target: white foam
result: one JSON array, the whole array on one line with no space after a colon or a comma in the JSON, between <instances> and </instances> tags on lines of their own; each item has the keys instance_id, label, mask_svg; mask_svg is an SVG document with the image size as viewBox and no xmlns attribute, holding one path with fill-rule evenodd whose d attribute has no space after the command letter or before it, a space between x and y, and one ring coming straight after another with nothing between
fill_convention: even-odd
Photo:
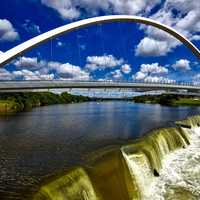
<instances>
[{"instance_id":1,"label":"white foam","mask_svg":"<svg viewBox=\"0 0 200 200\"><path fill-rule=\"evenodd\" d=\"M193 128L190 132L191 139L190 140L191 144L186 148L177 150L167 155L163 160L163 166L160 172L160 176L155 178L150 186L150 191L148 199L159 200L176 200L181 199L181 200L185 199L189 200L196 199L200 199L200 128ZM189 131L186 128L185 131Z\"/></svg>"}]
</instances>

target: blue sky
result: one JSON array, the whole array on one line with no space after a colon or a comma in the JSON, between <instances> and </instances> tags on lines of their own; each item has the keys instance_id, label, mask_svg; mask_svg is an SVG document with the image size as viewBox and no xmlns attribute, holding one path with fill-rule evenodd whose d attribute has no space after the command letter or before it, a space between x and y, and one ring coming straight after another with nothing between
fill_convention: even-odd
<instances>
[{"instance_id":1,"label":"blue sky","mask_svg":"<svg viewBox=\"0 0 200 200\"><path fill-rule=\"evenodd\" d=\"M123 22L117 22L105 24L95 25L68 33L39 46L24 55L13 61L3 69L0 69L0 80L8 80L12 79L23 80L53 79L92 80L140 81L161 82L172 82L183 81L196 83L200 83L200 71L199 60L182 44L164 32L150 26ZM188 38L200 49L200 1L196 0L98 0L61 0L57 1L51 0L7 0L1 2L0 11L0 53L4 52L9 49L33 37L57 27L82 19L95 16L115 14L127 14L148 17L157 20L174 28Z\"/></svg>"}]
</instances>

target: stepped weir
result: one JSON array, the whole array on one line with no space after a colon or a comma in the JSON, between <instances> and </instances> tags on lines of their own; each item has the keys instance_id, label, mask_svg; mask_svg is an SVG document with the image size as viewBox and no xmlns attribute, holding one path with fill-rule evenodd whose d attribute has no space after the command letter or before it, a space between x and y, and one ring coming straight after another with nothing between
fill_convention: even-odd
<instances>
[{"instance_id":1,"label":"stepped weir","mask_svg":"<svg viewBox=\"0 0 200 200\"><path fill-rule=\"evenodd\" d=\"M33 200L141 200L150 199L151 187L151 183L158 179L163 166L163 161L167 155L181 149L187 149L192 141L192 136L200 124L200 116L193 116L195 117L190 117L185 120L176 122L176 127L158 129L151 132L146 136L129 143L120 147L112 147L112 148L93 153L88 159L85 166L78 166L67 171L58 176L49 178L42 183L39 191L33 196Z\"/></svg>"}]
</instances>

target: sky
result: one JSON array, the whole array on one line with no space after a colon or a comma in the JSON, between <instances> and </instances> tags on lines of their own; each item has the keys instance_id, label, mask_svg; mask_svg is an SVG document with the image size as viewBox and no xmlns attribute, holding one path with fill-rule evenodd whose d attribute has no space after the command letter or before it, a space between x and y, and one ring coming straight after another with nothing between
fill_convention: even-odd
<instances>
[{"instance_id":1,"label":"sky","mask_svg":"<svg viewBox=\"0 0 200 200\"><path fill-rule=\"evenodd\" d=\"M200 84L200 65L199 61L191 51L177 40L168 34L156 28L137 23L125 22L112 22L110 23L94 25L67 33L43 44L33 49L14 60L4 67L0 69L0 80L70 80L127 81L160 82L170 83L181 82L189 82L195 84ZM90 0L2 0L0 3L0 54L21 43L36 36L63 25L79 20L96 16L123 14L141 16L153 19L172 27L184 35L200 49L200 0Z\"/></svg>"}]
</instances>

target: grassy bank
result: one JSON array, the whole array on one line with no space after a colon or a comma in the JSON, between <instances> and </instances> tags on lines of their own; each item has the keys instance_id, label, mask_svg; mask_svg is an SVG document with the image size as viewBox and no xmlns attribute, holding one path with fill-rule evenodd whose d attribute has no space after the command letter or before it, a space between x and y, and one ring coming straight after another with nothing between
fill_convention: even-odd
<instances>
[{"instance_id":1,"label":"grassy bank","mask_svg":"<svg viewBox=\"0 0 200 200\"><path fill-rule=\"evenodd\" d=\"M17 111L17 105L18 107L17 103L13 102L15 101L5 100L0 100L0 113L11 113L15 112L16 109Z\"/></svg>"},{"instance_id":2,"label":"grassy bank","mask_svg":"<svg viewBox=\"0 0 200 200\"><path fill-rule=\"evenodd\" d=\"M35 93L28 92L30 93L0 93L0 114L14 113L24 111L31 110L33 107L51 105L56 104L60 104L75 103L88 101L90 100L88 97L71 95L71 94L65 92L59 95L60 94L56 94L49 92L39 92Z\"/></svg>"},{"instance_id":3,"label":"grassy bank","mask_svg":"<svg viewBox=\"0 0 200 200\"><path fill-rule=\"evenodd\" d=\"M157 104L171 106L200 106L200 97L194 96L181 95L171 94L163 94L159 95L148 95L138 96L133 98L134 102L139 103L146 103Z\"/></svg>"}]
</instances>

